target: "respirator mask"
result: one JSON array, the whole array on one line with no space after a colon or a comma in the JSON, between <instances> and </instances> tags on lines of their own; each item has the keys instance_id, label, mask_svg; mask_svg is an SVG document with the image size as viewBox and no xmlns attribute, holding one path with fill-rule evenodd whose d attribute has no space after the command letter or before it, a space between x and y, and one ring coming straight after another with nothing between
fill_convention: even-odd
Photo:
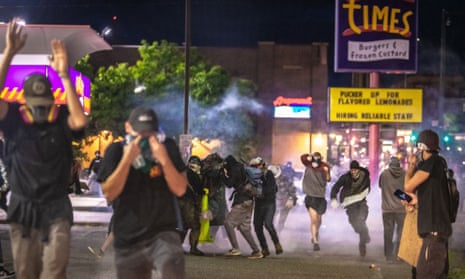
<instances>
[{"instance_id":1,"label":"respirator mask","mask_svg":"<svg viewBox=\"0 0 465 279\"><path fill-rule=\"evenodd\" d=\"M35 123L44 123L49 121L49 114L51 107L52 106L30 106L29 109L32 115L33 119Z\"/></svg>"}]
</instances>

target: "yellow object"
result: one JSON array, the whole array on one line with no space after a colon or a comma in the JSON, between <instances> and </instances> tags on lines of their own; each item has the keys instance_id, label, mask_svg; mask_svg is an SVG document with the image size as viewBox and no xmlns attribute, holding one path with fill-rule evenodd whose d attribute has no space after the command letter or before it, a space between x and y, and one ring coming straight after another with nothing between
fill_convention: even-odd
<instances>
[{"instance_id":1,"label":"yellow object","mask_svg":"<svg viewBox=\"0 0 465 279\"><path fill-rule=\"evenodd\" d=\"M215 242L213 238L210 234L210 220L206 218L200 218L200 228L199 243L210 243ZM207 188L204 188L204 193L201 200L201 216L207 216L206 212L208 211L208 194L209 192Z\"/></svg>"}]
</instances>

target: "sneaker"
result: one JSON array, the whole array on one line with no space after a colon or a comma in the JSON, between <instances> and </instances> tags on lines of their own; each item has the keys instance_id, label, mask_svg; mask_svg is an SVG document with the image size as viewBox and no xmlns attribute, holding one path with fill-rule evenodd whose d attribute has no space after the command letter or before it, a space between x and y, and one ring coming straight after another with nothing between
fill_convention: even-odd
<instances>
[{"instance_id":1,"label":"sneaker","mask_svg":"<svg viewBox=\"0 0 465 279\"><path fill-rule=\"evenodd\" d=\"M196 247L190 249L190 253L191 255L200 256L204 256L205 254L200 250Z\"/></svg>"},{"instance_id":2,"label":"sneaker","mask_svg":"<svg viewBox=\"0 0 465 279\"><path fill-rule=\"evenodd\" d=\"M320 251L320 247L318 243L314 243L313 246L313 251Z\"/></svg>"},{"instance_id":3,"label":"sneaker","mask_svg":"<svg viewBox=\"0 0 465 279\"><path fill-rule=\"evenodd\" d=\"M264 258L270 255L270 253L268 249L263 249L262 252Z\"/></svg>"},{"instance_id":4,"label":"sneaker","mask_svg":"<svg viewBox=\"0 0 465 279\"><path fill-rule=\"evenodd\" d=\"M262 252L258 251L253 251L255 252L252 252L251 256L247 257L250 259L259 259L264 258L264 254L263 256Z\"/></svg>"},{"instance_id":5,"label":"sneaker","mask_svg":"<svg viewBox=\"0 0 465 279\"><path fill-rule=\"evenodd\" d=\"M102 258L104 256L104 252L101 248L95 249L90 246L86 247L88 248L89 252L98 258Z\"/></svg>"},{"instance_id":6,"label":"sneaker","mask_svg":"<svg viewBox=\"0 0 465 279\"><path fill-rule=\"evenodd\" d=\"M2 266L0 269L0 278L13 278L15 276L15 272L13 271L9 271L5 269Z\"/></svg>"},{"instance_id":7,"label":"sneaker","mask_svg":"<svg viewBox=\"0 0 465 279\"><path fill-rule=\"evenodd\" d=\"M229 250L225 255L226 256L239 256L241 255L241 251L238 249L232 248L234 249Z\"/></svg>"},{"instance_id":8,"label":"sneaker","mask_svg":"<svg viewBox=\"0 0 465 279\"><path fill-rule=\"evenodd\" d=\"M283 253L283 249L280 243L276 243L275 246L275 251L277 255L281 254Z\"/></svg>"}]
</instances>

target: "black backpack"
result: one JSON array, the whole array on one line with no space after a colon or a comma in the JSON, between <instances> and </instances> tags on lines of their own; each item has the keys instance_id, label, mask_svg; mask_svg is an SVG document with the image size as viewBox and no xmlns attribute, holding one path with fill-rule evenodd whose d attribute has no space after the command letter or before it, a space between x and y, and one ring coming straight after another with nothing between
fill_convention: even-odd
<instances>
[{"instance_id":1,"label":"black backpack","mask_svg":"<svg viewBox=\"0 0 465 279\"><path fill-rule=\"evenodd\" d=\"M456 181L454 177L453 176L453 171L449 169L448 168L446 160L442 157L440 157L442 160L444 172L444 176L445 175L448 188L449 198L449 215L451 223L455 223L460 203L460 194L458 190Z\"/></svg>"}]
</instances>

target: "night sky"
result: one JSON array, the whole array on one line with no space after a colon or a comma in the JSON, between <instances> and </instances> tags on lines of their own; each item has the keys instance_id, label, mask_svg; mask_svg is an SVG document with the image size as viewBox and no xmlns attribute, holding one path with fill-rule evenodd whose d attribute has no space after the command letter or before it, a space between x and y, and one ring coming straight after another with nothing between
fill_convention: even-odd
<instances>
[{"instance_id":1,"label":"night sky","mask_svg":"<svg viewBox=\"0 0 465 279\"><path fill-rule=\"evenodd\" d=\"M191 42L193 46L223 46L227 47L246 46L255 47L258 41L271 41L284 44L307 44L313 42L328 42L332 48L334 40L334 12L335 0L289 0L283 1L267 0L191 0ZM122 1L100 0L1 0L0 5L0 20L7 21L14 16L19 16L25 19L28 24L80 24L89 25L99 32L108 25L114 31L106 40L111 44L139 44L142 39L149 41L164 40L181 44L185 41L185 0L126 0ZM420 51L419 59L420 63L426 62L435 56L440 43L441 17L441 9L448 9L450 24L447 30L447 42L451 52L462 60L465 56L465 0L419 0L419 23ZM425 71L435 71L437 67L424 66Z\"/></svg>"}]
</instances>

